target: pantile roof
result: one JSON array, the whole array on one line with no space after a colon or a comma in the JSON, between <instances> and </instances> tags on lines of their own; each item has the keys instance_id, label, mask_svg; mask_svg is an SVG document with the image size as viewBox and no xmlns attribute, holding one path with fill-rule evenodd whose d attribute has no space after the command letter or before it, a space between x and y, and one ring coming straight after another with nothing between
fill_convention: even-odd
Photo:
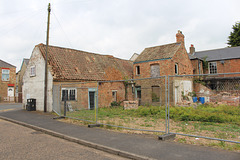
<instances>
[{"instance_id":1,"label":"pantile roof","mask_svg":"<svg viewBox=\"0 0 240 160\"><path fill-rule=\"evenodd\" d=\"M119 80L124 78L132 78L133 63L131 61L119 59L109 55L103 55L77 50L72 49L53 46L49 46L48 51L48 62L52 67L53 77L58 80ZM45 59L46 45L42 44L36 45L40 50ZM114 75L111 77L105 73L110 72Z\"/></svg>"},{"instance_id":2,"label":"pantile roof","mask_svg":"<svg viewBox=\"0 0 240 160\"><path fill-rule=\"evenodd\" d=\"M0 67L7 68L16 68L16 67L4 61L0 60Z\"/></svg>"},{"instance_id":3,"label":"pantile roof","mask_svg":"<svg viewBox=\"0 0 240 160\"><path fill-rule=\"evenodd\" d=\"M158 46L146 48L143 51L134 62L134 63L138 62L142 62L154 60L159 60L172 58L180 47L181 45L181 43L173 43L171 44L170 44Z\"/></svg>"}]
</instances>

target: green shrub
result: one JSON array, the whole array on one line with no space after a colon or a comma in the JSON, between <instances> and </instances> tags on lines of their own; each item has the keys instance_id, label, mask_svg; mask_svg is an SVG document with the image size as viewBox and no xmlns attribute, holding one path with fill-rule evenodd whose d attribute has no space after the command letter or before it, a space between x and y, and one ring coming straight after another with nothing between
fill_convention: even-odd
<instances>
[{"instance_id":1,"label":"green shrub","mask_svg":"<svg viewBox=\"0 0 240 160\"><path fill-rule=\"evenodd\" d=\"M121 104L120 100L119 102L115 101L114 101L112 102L111 103L111 107L114 107L122 105Z\"/></svg>"},{"instance_id":2,"label":"green shrub","mask_svg":"<svg viewBox=\"0 0 240 160\"><path fill-rule=\"evenodd\" d=\"M197 121L206 122L225 123L229 123L240 124L240 107L234 106L220 106L214 107L210 105L206 104L202 105L200 105L195 109L191 107L170 107L170 118L175 120L186 121Z\"/></svg>"}]
</instances>

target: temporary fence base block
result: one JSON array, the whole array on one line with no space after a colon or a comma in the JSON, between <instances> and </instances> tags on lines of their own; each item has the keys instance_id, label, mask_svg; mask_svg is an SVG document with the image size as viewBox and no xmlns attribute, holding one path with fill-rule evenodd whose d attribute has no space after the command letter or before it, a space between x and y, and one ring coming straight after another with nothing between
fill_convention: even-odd
<instances>
[{"instance_id":1,"label":"temporary fence base block","mask_svg":"<svg viewBox=\"0 0 240 160\"><path fill-rule=\"evenodd\" d=\"M163 141L173 139L176 137L176 134L166 134L158 136L158 139Z\"/></svg>"},{"instance_id":2,"label":"temporary fence base block","mask_svg":"<svg viewBox=\"0 0 240 160\"><path fill-rule=\"evenodd\" d=\"M52 118L54 119L65 119L65 117L64 116L61 116L57 117Z\"/></svg>"},{"instance_id":3,"label":"temporary fence base block","mask_svg":"<svg viewBox=\"0 0 240 160\"><path fill-rule=\"evenodd\" d=\"M91 128L96 127L100 127L100 124L89 124L88 127Z\"/></svg>"}]
</instances>

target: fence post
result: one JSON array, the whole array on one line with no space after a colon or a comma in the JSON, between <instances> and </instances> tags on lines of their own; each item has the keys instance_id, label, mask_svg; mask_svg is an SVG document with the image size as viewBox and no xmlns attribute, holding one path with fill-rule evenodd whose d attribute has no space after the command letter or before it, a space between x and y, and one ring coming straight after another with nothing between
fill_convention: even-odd
<instances>
[{"instance_id":1,"label":"fence post","mask_svg":"<svg viewBox=\"0 0 240 160\"><path fill-rule=\"evenodd\" d=\"M169 119L170 107L170 79L168 74L168 132L167 132L169 135L170 126L169 120L170 121Z\"/></svg>"},{"instance_id":2,"label":"fence post","mask_svg":"<svg viewBox=\"0 0 240 160\"><path fill-rule=\"evenodd\" d=\"M168 107L167 103L168 97L167 92L168 94L167 83L167 77L165 74L165 133L167 134L168 123L167 116L167 107Z\"/></svg>"},{"instance_id":3,"label":"fence post","mask_svg":"<svg viewBox=\"0 0 240 160\"><path fill-rule=\"evenodd\" d=\"M64 117L66 117L67 106L66 105L67 95L65 93L64 100Z\"/></svg>"},{"instance_id":4,"label":"fence post","mask_svg":"<svg viewBox=\"0 0 240 160\"><path fill-rule=\"evenodd\" d=\"M95 104L96 108L95 106L96 110L95 108L96 112L96 125L98 122L98 92L99 86L99 82L97 82L97 86L96 97L96 103Z\"/></svg>"}]
</instances>

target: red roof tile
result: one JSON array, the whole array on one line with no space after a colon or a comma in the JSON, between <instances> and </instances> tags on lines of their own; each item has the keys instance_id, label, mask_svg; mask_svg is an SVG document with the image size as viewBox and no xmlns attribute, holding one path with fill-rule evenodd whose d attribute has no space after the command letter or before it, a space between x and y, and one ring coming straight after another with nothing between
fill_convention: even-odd
<instances>
[{"instance_id":1,"label":"red roof tile","mask_svg":"<svg viewBox=\"0 0 240 160\"><path fill-rule=\"evenodd\" d=\"M123 80L125 76L125 78L132 78L133 69L133 65L131 61L119 59L112 56L107 55L103 55L76 50L72 49L53 46L49 46L48 51L48 62L51 67L52 65L52 73L55 80ZM44 58L45 58L46 49L46 45L42 44L36 45L40 50Z\"/></svg>"}]
</instances>

